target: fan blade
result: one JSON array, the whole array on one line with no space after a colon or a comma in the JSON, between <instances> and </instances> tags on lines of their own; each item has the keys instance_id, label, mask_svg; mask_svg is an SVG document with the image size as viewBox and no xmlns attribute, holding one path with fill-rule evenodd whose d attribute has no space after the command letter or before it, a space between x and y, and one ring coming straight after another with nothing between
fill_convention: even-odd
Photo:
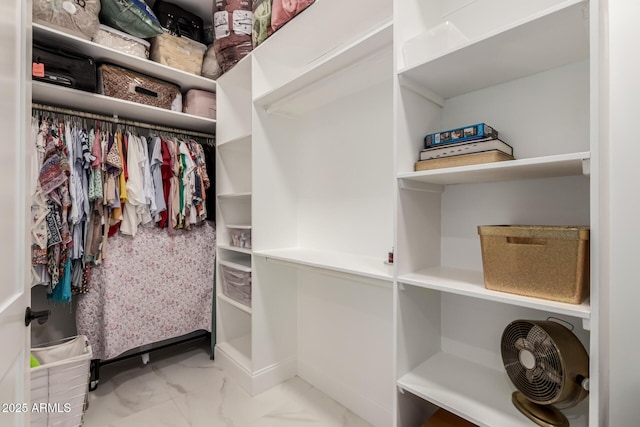
<instances>
[{"instance_id":1,"label":"fan blade","mask_svg":"<svg viewBox=\"0 0 640 427\"><path fill-rule=\"evenodd\" d=\"M526 378L529 383L532 384L535 382L536 375L535 373L535 369L531 369L533 370L526 370L525 373Z\"/></svg>"},{"instance_id":2,"label":"fan blade","mask_svg":"<svg viewBox=\"0 0 640 427\"><path fill-rule=\"evenodd\" d=\"M536 348L540 345L549 346L553 346L551 339L545 330L539 326L535 325L531 329L527 335L527 339L533 344L534 348Z\"/></svg>"},{"instance_id":3,"label":"fan blade","mask_svg":"<svg viewBox=\"0 0 640 427\"><path fill-rule=\"evenodd\" d=\"M540 361L540 368L542 369L544 376L548 378L551 381L557 384L562 384L562 376L555 366L550 363L545 363L545 361Z\"/></svg>"}]
</instances>

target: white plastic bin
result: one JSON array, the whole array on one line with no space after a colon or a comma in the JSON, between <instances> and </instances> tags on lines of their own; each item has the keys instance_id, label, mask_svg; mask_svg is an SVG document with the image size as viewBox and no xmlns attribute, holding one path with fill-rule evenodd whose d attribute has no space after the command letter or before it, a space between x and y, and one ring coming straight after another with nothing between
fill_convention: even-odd
<instances>
[{"instance_id":1,"label":"white plastic bin","mask_svg":"<svg viewBox=\"0 0 640 427\"><path fill-rule=\"evenodd\" d=\"M229 237L230 245L237 247L250 249L252 247L251 238L251 225L228 225L227 228L229 233Z\"/></svg>"},{"instance_id":2,"label":"white plastic bin","mask_svg":"<svg viewBox=\"0 0 640 427\"><path fill-rule=\"evenodd\" d=\"M92 349L86 336L82 335L66 339L61 342L46 344L31 349L31 354L40 362L40 366L31 368L31 426L46 427L74 427L81 426L83 422L83 416L87 395L90 376L90 362L92 358Z\"/></svg>"},{"instance_id":3,"label":"white plastic bin","mask_svg":"<svg viewBox=\"0 0 640 427\"><path fill-rule=\"evenodd\" d=\"M221 279L222 291L224 295L240 303L250 307L251 305L251 268L243 265L228 261L220 260L219 263L221 267Z\"/></svg>"}]
</instances>

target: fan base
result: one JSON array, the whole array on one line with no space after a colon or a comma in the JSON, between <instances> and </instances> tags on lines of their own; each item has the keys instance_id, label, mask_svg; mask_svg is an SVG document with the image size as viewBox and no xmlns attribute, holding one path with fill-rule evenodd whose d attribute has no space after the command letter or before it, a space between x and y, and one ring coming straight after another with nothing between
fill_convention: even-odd
<instances>
[{"instance_id":1,"label":"fan base","mask_svg":"<svg viewBox=\"0 0 640 427\"><path fill-rule=\"evenodd\" d=\"M559 410L551 405L542 405L534 403L527 399L523 393L517 391L512 394L512 402L516 408L528 418L540 426L547 427L569 427L570 425L565 415Z\"/></svg>"}]
</instances>

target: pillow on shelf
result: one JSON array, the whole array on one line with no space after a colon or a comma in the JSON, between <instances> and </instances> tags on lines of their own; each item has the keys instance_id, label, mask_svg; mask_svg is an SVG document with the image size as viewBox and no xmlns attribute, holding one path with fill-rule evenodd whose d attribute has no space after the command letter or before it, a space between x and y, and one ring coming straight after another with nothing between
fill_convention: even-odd
<instances>
[{"instance_id":1,"label":"pillow on shelf","mask_svg":"<svg viewBox=\"0 0 640 427\"><path fill-rule=\"evenodd\" d=\"M106 24L112 27L134 36L141 38L149 38L163 33L163 29L153 12L143 0L102 0L102 10L100 13L100 20Z\"/></svg>"},{"instance_id":2,"label":"pillow on shelf","mask_svg":"<svg viewBox=\"0 0 640 427\"><path fill-rule=\"evenodd\" d=\"M275 31L281 27L302 11L312 4L316 0L273 0L271 23L272 30Z\"/></svg>"}]
</instances>

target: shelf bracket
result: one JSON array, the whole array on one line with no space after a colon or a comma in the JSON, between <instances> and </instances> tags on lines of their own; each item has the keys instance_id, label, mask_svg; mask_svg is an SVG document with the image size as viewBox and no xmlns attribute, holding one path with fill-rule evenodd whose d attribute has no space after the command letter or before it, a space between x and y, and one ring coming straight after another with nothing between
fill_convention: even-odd
<instances>
[{"instance_id":1,"label":"shelf bracket","mask_svg":"<svg viewBox=\"0 0 640 427\"><path fill-rule=\"evenodd\" d=\"M404 283L400 282L398 282L398 289L401 291L405 291L406 288L405 287Z\"/></svg>"},{"instance_id":2,"label":"shelf bracket","mask_svg":"<svg viewBox=\"0 0 640 427\"><path fill-rule=\"evenodd\" d=\"M583 318L582 321L582 326L585 331L591 331L590 321L591 320L587 318Z\"/></svg>"},{"instance_id":3,"label":"shelf bracket","mask_svg":"<svg viewBox=\"0 0 640 427\"><path fill-rule=\"evenodd\" d=\"M436 193L442 193L444 190L444 186L442 185L416 181L412 179L406 179L400 178L399 183L400 189L420 191Z\"/></svg>"},{"instance_id":4,"label":"shelf bracket","mask_svg":"<svg viewBox=\"0 0 640 427\"><path fill-rule=\"evenodd\" d=\"M400 386L398 386L398 391L401 392L399 393L403 395L405 394L405 390Z\"/></svg>"}]
</instances>

